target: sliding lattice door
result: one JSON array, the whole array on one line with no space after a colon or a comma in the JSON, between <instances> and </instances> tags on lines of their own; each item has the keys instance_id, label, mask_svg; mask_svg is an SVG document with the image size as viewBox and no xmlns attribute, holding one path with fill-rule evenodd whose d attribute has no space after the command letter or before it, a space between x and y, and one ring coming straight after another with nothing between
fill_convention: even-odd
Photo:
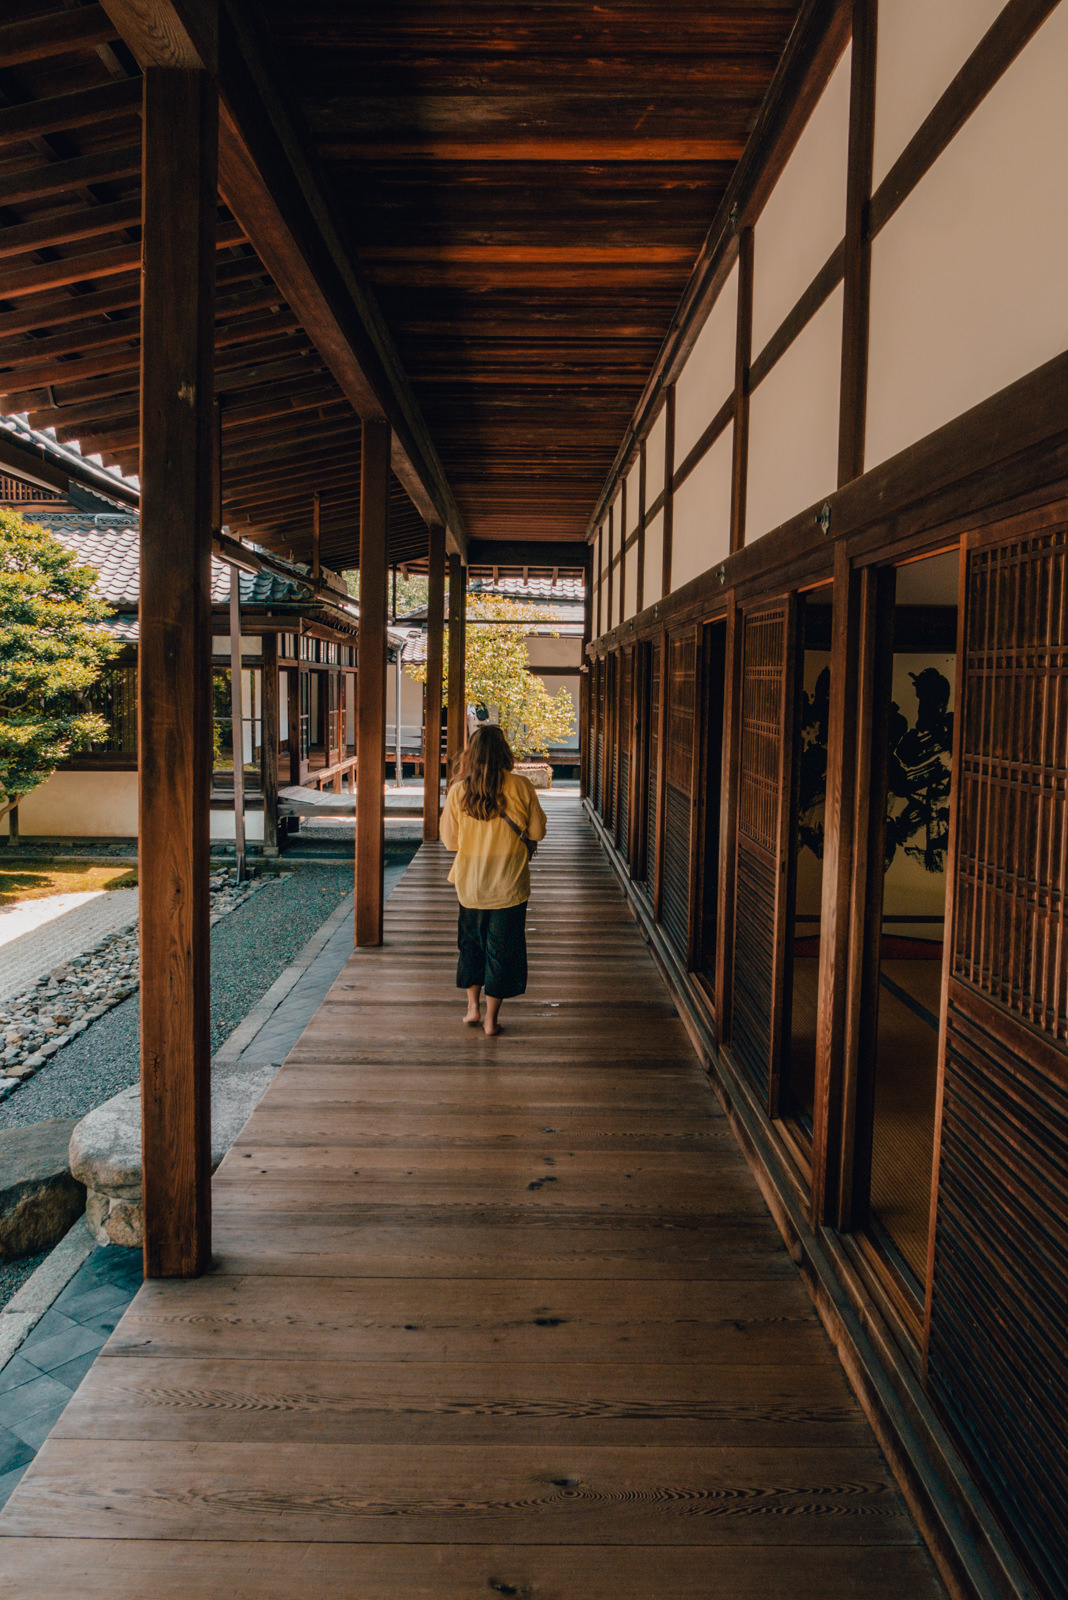
<instances>
[{"instance_id":1,"label":"sliding lattice door","mask_svg":"<svg viewBox=\"0 0 1068 1600\"><path fill-rule=\"evenodd\" d=\"M743 618L739 771L736 824L734 937L733 941L730 1040L733 1056L748 1075L770 1112L775 1115L781 1050L785 953L787 821L789 803L793 696L794 604L788 599Z\"/></svg>"},{"instance_id":2,"label":"sliding lattice door","mask_svg":"<svg viewBox=\"0 0 1068 1600\"><path fill-rule=\"evenodd\" d=\"M973 544L967 551L964 646L958 697L957 820L940 1147L927 1356L928 1385L1050 1594L1061 1593L1068 1566L1068 1480L1065 1431L1068 1404L1068 926L1068 527Z\"/></svg>"},{"instance_id":3,"label":"sliding lattice door","mask_svg":"<svg viewBox=\"0 0 1068 1600\"><path fill-rule=\"evenodd\" d=\"M619 702L619 757L618 770L619 780L616 835L618 846L625 858L629 858L630 796L634 654L632 650L620 651L619 660L620 681Z\"/></svg>"},{"instance_id":4,"label":"sliding lattice door","mask_svg":"<svg viewBox=\"0 0 1068 1600\"><path fill-rule=\"evenodd\" d=\"M641 792L644 804L643 852L641 885L647 895L652 897L655 889L657 845L656 815L657 807L657 781L659 746L660 647L655 643L648 646L645 677L645 735L646 767Z\"/></svg>"},{"instance_id":5,"label":"sliding lattice door","mask_svg":"<svg viewBox=\"0 0 1068 1600\"><path fill-rule=\"evenodd\" d=\"M661 923L679 956L685 963L689 957L690 888L696 688L696 635L693 629L668 638L665 663L667 704L665 735L665 794Z\"/></svg>"}]
</instances>

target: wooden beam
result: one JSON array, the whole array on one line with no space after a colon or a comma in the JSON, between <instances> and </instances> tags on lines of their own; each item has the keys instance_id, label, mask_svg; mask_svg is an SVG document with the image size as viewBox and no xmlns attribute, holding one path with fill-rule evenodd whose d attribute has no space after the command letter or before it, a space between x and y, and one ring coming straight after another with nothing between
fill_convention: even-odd
<instances>
[{"instance_id":1,"label":"wooden beam","mask_svg":"<svg viewBox=\"0 0 1068 1600\"><path fill-rule=\"evenodd\" d=\"M640 613L644 606L644 583L646 524L647 464L646 440L640 444L639 461L638 505L637 539L635 613Z\"/></svg>"},{"instance_id":2,"label":"wooden beam","mask_svg":"<svg viewBox=\"0 0 1068 1600\"><path fill-rule=\"evenodd\" d=\"M56 132L63 132L124 114L141 111L141 82L134 79L114 82L41 99L0 107L0 148L12 146Z\"/></svg>"},{"instance_id":3,"label":"wooden beam","mask_svg":"<svg viewBox=\"0 0 1068 1600\"><path fill-rule=\"evenodd\" d=\"M384 900L384 814L388 575L388 541L390 426L383 418L370 418L362 426L360 506L360 622L356 712L357 800L355 854L355 942L357 947L376 946L382 943Z\"/></svg>"},{"instance_id":4,"label":"wooden beam","mask_svg":"<svg viewBox=\"0 0 1068 1600\"><path fill-rule=\"evenodd\" d=\"M9 206L52 195L64 195L70 191L95 183L108 182L141 174L141 144L139 139L86 155L25 168L0 175L0 205Z\"/></svg>"},{"instance_id":5,"label":"wooden beam","mask_svg":"<svg viewBox=\"0 0 1068 1600\"><path fill-rule=\"evenodd\" d=\"M588 546L584 540L567 541L522 539L514 541L472 538L468 546L468 566L487 566L549 568L584 570L588 561Z\"/></svg>"},{"instance_id":6,"label":"wooden beam","mask_svg":"<svg viewBox=\"0 0 1068 1600\"><path fill-rule=\"evenodd\" d=\"M882 229L932 166L1058 4L1060 0L1009 0L880 184L871 201L868 228L870 238Z\"/></svg>"},{"instance_id":7,"label":"wooden beam","mask_svg":"<svg viewBox=\"0 0 1068 1600\"><path fill-rule=\"evenodd\" d=\"M443 526L432 524L429 529L427 640L427 660L424 705L424 784L423 839L429 842L438 840L441 799L441 719L444 641L445 535Z\"/></svg>"},{"instance_id":8,"label":"wooden beam","mask_svg":"<svg viewBox=\"0 0 1068 1600\"><path fill-rule=\"evenodd\" d=\"M262 56L255 29L236 9L224 12L225 44L221 64L222 123L220 149L220 190L230 209L251 229L260 256L361 419L386 416L391 424L391 466L425 521L443 522L451 546L466 551L466 529L372 290L338 234L329 207ZM166 7L173 0L143 0Z\"/></svg>"},{"instance_id":9,"label":"wooden beam","mask_svg":"<svg viewBox=\"0 0 1068 1600\"><path fill-rule=\"evenodd\" d=\"M321 491L315 490L312 496L312 550L311 571L313 583L318 584L321 576L320 546L321 524ZM360 478L361 497L362 497L364 476L361 463ZM362 528L362 498L361 499L361 530Z\"/></svg>"},{"instance_id":10,"label":"wooden beam","mask_svg":"<svg viewBox=\"0 0 1068 1600\"><path fill-rule=\"evenodd\" d=\"M782 171L849 40L851 0L804 0L790 39L765 99L755 126L714 219L673 320L621 442L602 491L588 519L587 532L597 527L635 442L649 432L664 394L676 380L737 257L739 228L752 226Z\"/></svg>"},{"instance_id":11,"label":"wooden beam","mask_svg":"<svg viewBox=\"0 0 1068 1600\"><path fill-rule=\"evenodd\" d=\"M466 571L458 554L449 553L448 696L447 719L447 768L446 781L451 782L458 762L466 743L466 695L465 672L466 624Z\"/></svg>"},{"instance_id":12,"label":"wooden beam","mask_svg":"<svg viewBox=\"0 0 1068 1600\"><path fill-rule=\"evenodd\" d=\"M210 627L209 585L213 488L212 357L216 181L217 96L209 76L198 72L152 70L144 78L145 133L141 415L141 572L139 690L139 841L143 1167L145 1272L150 1277L193 1277L209 1266L211 1249L210 1127L209 804L211 762Z\"/></svg>"},{"instance_id":13,"label":"wooden beam","mask_svg":"<svg viewBox=\"0 0 1068 1600\"><path fill-rule=\"evenodd\" d=\"M54 216L8 226L0 235L0 261L24 253L52 248L63 244L125 230L141 224L141 201L139 195L137 199L84 207L79 210L66 210Z\"/></svg>"},{"instance_id":14,"label":"wooden beam","mask_svg":"<svg viewBox=\"0 0 1068 1600\"><path fill-rule=\"evenodd\" d=\"M661 602L671 593L673 545L673 515L675 436L675 389L673 384L667 393L665 411L663 497Z\"/></svg>"},{"instance_id":15,"label":"wooden beam","mask_svg":"<svg viewBox=\"0 0 1068 1600\"><path fill-rule=\"evenodd\" d=\"M734 428L732 465L729 550L734 551L744 546L748 469L749 402L750 395L754 259L753 228L744 228L739 237L738 270L738 297L734 402Z\"/></svg>"},{"instance_id":16,"label":"wooden beam","mask_svg":"<svg viewBox=\"0 0 1068 1600\"><path fill-rule=\"evenodd\" d=\"M27 20L8 23L0 29L0 57L6 70L23 64L33 63L114 40L117 36L116 28L99 5L90 4L73 10L61 10Z\"/></svg>"},{"instance_id":17,"label":"wooden beam","mask_svg":"<svg viewBox=\"0 0 1068 1600\"><path fill-rule=\"evenodd\" d=\"M216 74L219 62L218 0L103 0L104 9L143 70L150 67L200 69Z\"/></svg>"},{"instance_id":18,"label":"wooden beam","mask_svg":"<svg viewBox=\"0 0 1068 1600\"><path fill-rule=\"evenodd\" d=\"M849 127L846 228L844 247L844 296L837 484L841 486L863 473L866 416L871 262L871 244L866 225L871 195L874 144L877 0L854 0Z\"/></svg>"},{"instance_id":19,"label":"wooden beam","mask_svg":"<svg viewBox=\"0 0 1068 1600\"><path fill-rule=\"evenodd\" d=\"M235 867L238 882L244 881L247 875L245 828L243 754L244 714L241 669L241 651L240 570L233 565L230 576L229 620L230 624L231 703L231 735L234 821L235 829Z\"/></svg>"}]
</instances>

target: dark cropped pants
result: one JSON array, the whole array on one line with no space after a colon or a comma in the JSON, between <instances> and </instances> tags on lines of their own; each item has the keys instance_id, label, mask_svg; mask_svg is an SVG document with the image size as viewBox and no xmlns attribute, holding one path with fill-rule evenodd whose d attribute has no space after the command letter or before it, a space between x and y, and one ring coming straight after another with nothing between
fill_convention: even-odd
<instances>
[{"instance_id":1,"label":"dark cropped pants","mask_svg":"<svg viewBox=\"0 0 1068 1600\"><path fill-rule=\"evenodd\" d=\"M457 987L462 989L483 985L487 996L501 1000L524 994L527 982L527 960L525 934L527 902L500 910L482 910L459 907Z\"/></svg>"}]
</instances>

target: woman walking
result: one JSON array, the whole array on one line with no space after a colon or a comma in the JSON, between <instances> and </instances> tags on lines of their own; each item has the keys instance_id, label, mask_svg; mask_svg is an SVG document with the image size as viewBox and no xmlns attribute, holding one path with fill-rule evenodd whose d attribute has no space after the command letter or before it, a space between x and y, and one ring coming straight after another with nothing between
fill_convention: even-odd
<instances>
[{"instance_id":1,"label":"woman walking","mask_svg":"<svg viewBox=\"0 0 1068 1600\"><path fill-rule=\"evenodd\" d=\"M545 837L546 819L531 783L513 773L513 756L505 736L498 726L485 724L473 734L460 762L458 779L449 790L441 820L440 839L456 856L448 878L456 888L459 904L457 987L467 990L466 1025L481 1023L480 996L484 985L486 994L485 1034L491 1038L500 1033L498 1018L502 1000L525 993L527 974L525 924L530 888L529 860L535 845Z\"/></svg>"}]
</instances>

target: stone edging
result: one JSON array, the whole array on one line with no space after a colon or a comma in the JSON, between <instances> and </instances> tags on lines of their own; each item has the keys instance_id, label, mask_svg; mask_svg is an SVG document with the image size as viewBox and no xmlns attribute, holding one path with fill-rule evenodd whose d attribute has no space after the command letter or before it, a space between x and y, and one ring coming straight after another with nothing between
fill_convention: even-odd
<instances>
[{"instance_id":1,"label":"stone edging","mask_svg":"<svg viewBox=\"0 0 1068 1600\"><path fill-rule=\"evenodd\" d=\"M22 994L10 997L0 1007L0 1038L5 1046L0 1053L0 1103L47 1064L57 1052L82 1034L98 1018L130 997L138 988L138 925L134 923L111 934L83 953L64 962ZM211 924L229 914L272 878L251 879L237 886L232 868L211 875Z\"/></svg>"},{"instance_id":2,"label":"stone edging","mask_svg":"<svg viewBox=\"0 0 1068 1600\"><path fill-rule=\"evenodd\" d=\"M83 1216L79 1218L41 1264L0 1311L0 1372L73 1277L95 1247L95 1241Z\"/></svg>"}]
</instances>

